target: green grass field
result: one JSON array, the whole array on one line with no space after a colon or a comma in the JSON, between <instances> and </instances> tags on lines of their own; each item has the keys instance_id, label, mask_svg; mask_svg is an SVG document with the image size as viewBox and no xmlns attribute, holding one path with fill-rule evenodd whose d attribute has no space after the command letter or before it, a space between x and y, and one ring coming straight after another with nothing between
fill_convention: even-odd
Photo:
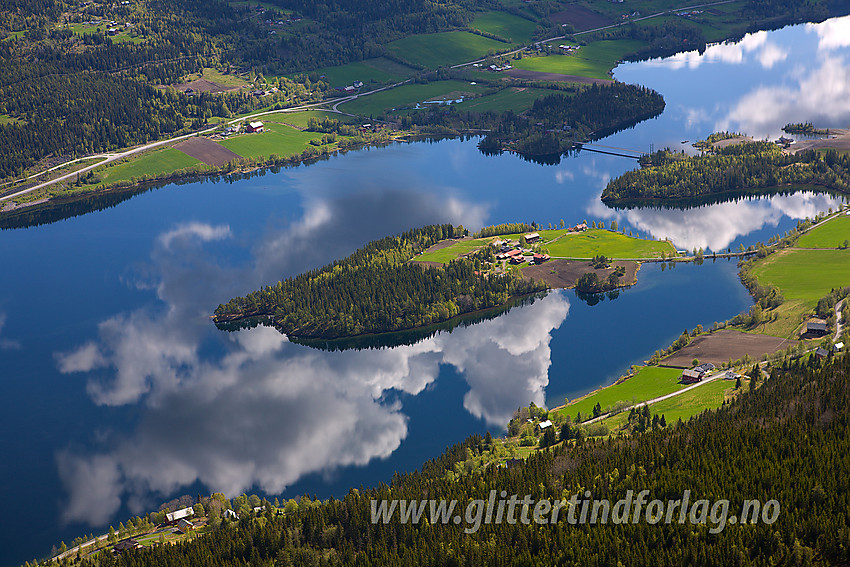
<instances>
[{"instance_id":1,"label":"green grass field","mask_svg":"<svg viewBox=\"0 0 850 567\"><path fill-rule=\"evenodd\" d=\"M445 81L436 81L425 84L408 84L360 98L339 106L340 110L366 116L374 116L391 109L414 105L429 100L449 98L458 98L462 95L480 94L487 88L480 85L472 85L464 81L449 80Z\"/></svg>"},{"instance_id":2,"label":"green grass field","mask_svg":"<svg viewBox=\"0 0 850 567\"><path fill-rule=\"evenodd\" d=\"M199 77L196 75L188 79L189 82L195 78L202 78L208 80L225 87L242 87L250 84L247 80L234 74L226 74L212 68L204 68L202 73Z\"/></svg>"},{"instance_id":3,"label":"green grass field","mask_svg":"<svg viewBox=\"0 0 850 567\"><path fill-rule=\"evenodd\" d=\"M591 43L582 47L579 51L569 55L555 54L538 57L529 57L512 63L514 67L534 71L574 75L602 79L610 79L609 72L625 54L636 50L645 44L636 40L604 40Z\"/></svg>"},{"instance_id":4,"label":"green grass field","mask_svg":"<svg viewBox=\"0 0 850 567\"><path fill-rule=\"evenodd\" d=\"M517 16L503 12L490 11L478 15L470 25L470 28L489 33L516 43L529 43L538 25L533 22Z\"/></svg>"},{"instance_id":5,"label":"green grass field","mask_svg":"<svg viewBox=\"0 0 850 567\"><path fill-rule=\"evenodd\" d=\"M473 251L481 247L486 245L493 240L493 236L488 238L461 240L445 248L432 252L425 253L415 258L416 261L428 261L446 264L462 255Z\"/></svg>"},{"instance_id":6,"label":"green grass field","mask_svg":"<svg viewBox=\"0 0 850 567\"><path fill-rule=\"evenodd\" d=\"M799 238L796 246L803 248L836 248L842 245L845 241L850 240L850 216L843 214L842 215L822 223L811 230Z\"/></svg>"},{"instance_id":7,"label":"green grass field","mask_svg":"<svg viewBox=\"0 0 850 567\"><path fill-rule=\"evenodd\" d=\"M813 308L819 299L829 293L831 289L850 285L850 250L781 250L763 259L751 270L761 284L772 284L779 288L787 301L801 301Z\"/></svg>"},{"instance_id":8,"label":"green grass field","mask_svg":"<svg viewBox=\"0 0 850 567\"><path fill-rule=\"evenodd\" d=\"M358 80L367 84L374 83L388 83L400 81L412 74L413 69L385 58L375 58L339 66L320 68L310 73L317 73L320 78L324 74L324 80L334 87L340 87L347 86Z\"/></svg>"},{"instance_id":9,"label":"green grass field","mask_svg":"<svg viewBox=\"0 0 850 567\"><path fill-rule=\"evenodd\" d=\"M438 33L414 35L389 43L386 47L397 57L404 61L432 68L465 62L486 56L490 50L499 51L507 49L511 45L467 32L455 31Z\"/></svg>"},{"instance_id":10,"label":"green grass field","mask_svg":"<svg viewBox=\"0 0 850 567\"><path fill-rule=\"evenodd\" d=\"M649 406L651 414L664 415L668 426L681 418L684 422L708 409L716 409L721 407L728 393L734 391L735 381L730 381L718 379L674 397L656 403ZM628 419L628 412L623 412L602 421L612 431L624 425Z\"/></svg>"},{"instance_id":11,"label":"green grass field","mask_svg":"<svg viewBox=\"0 0 850 567\"><path fill-rule=\"evenodd\" d=\"M465 101L457 107L461 110L479 112L512 110L517 113L528 110L537 99L552 93L553 92L545 89L523 88L510 87L493 94Z\"/></svg>"},{"instance_id":12,"label":"green grass field","mask_svg":"<svg viewBox=\"0 0 850 567\"><path fill-rule=\"evenodd\" d=\"M304 132L282 124L270 123L263 133L241 135L219 142L223 146L244 157L254 157L267 156L274 154L281 156L300 154L308 145L310 140L323 137L321 133L309 132Z\"/></svg>"},{"instance_id":13,"label":"green grass field","mask_svg":"<svg viewBox=\"0 0 850 567\"><path fill-rule=\"evenodd\" d=\"M344 123L360 123L361 121L355 118L347 116L343 114L321 110L306 110L297 112L283 112L271 114L262 117L263 123L277 123L290 125L299 128L306 128L310 118L315 118L319 120L326 118L334 119Z\"/></svg>"},{"instance_id":14,"label":"green grass field","mask_svg":"<svg viewBox=\"0 0 850 567\"><path fill-rule=\"evenodd\" d=\"M850 250L822 249L824 250L781 250L757 262L751 271L762 285L774 285L779 288L785 300L779 307L766 313L766 321L752 331L783 337L796 337L805 318L814 311L818 300L826 295L834 288L850 285Z\"/></svg>"},{"instance_id":15,"label":"green grass field","mask_svg":"<svg viewBox=\"0 0 850 567\"><path fill-rule=\"evenodd\" d=\"M541 237L540 245L546 248L552 257L581 258L590 258L600 254L614 258L650 258L659 257L664 253L675 256L675 248L670 242L639 239L603 229L590 229L583 233L570 233L563 229L537 230ZM492 241L495 236L478 239L463 240L443 249L417 257L417 260L445 263ZM501 235L499 238L517 241L523 234Z\"/></svg>"},{"instance_id":16,"label":"green grass field","mask_svg":"<svg viewBox=\"0 0 850 567\"><path fill-rule=\"evenodd\" d=\"M596 391L555 411L561 414L569 415L573 420L580 411L584 419L591 414L594 407L598 403L604 411L618 402L637 403L667 394L686 387L678 382L682 371L678 369L649 366L640 368L637 374L621 383L609 386Z\"/></svg>"},{"instance_id":17,"label":"green grass field","mask_svg":"<svg viewBox=\"0 0 850 567\"><path fill-rule=\"evenodd\" d=\"M139 178L146 175L158 175L168 173L201 163L200 161L174 148L164 148L145 153L141 156L95 172L100 174L101 184L114 183L121 181L128 181L135 177Z\"/></svg>"},{"instance_id":18,"label":"green grass field","mask_svg":"<svg viewBox=\"0 0 850 567\"><path fill-rule=\"evenodd\" d=\"M544 244L552 257L589 258L599 254L614 258L642 258L659 257L665 253L669 256L677 254L675 248L669 241L658 241L638 239L604 229L590 229L582 233L567 234L554 242Z\"/></svg>"}]
</instances>

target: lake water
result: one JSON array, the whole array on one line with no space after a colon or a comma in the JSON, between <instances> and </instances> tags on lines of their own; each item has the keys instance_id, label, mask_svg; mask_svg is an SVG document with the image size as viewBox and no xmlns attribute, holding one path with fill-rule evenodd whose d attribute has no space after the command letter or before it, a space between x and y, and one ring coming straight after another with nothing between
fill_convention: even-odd
<instances>
[{"instance_id":1,"label":"lake water","mask_svg":"<svg viewBox=\"0 0 850 567\"><path fill-rule=\"evenodd\" d=\"M633 160L586 152L545 167L510 156L484 157L471 141L400 144L354 152L314 164L239 180L172 185L143 194L110 209L42 226L0 232L0 371L2 379L0 490L8 510L0 519L0 566L46 555L51 545L118 522L182 494L255 491L286 498L307 492L322 497L345 494L349 487L388 481L396 470L411 470L472 433L499 432L515 408L533 402L553 406L609 382L687 329L729 318L752 304L731 263L725 261L662 271L658 265L642 266L637 286L590 306L570 291L559 291L498 317L404 347L330 353L293 344L273 329L259 328L232 333L219 332L206 318L220 302L343 256L372 239L424 224L450 222L474 229L486 224L523 220L543 223L614 220L636 234L671 238L678 247L722 249L764 241L806 217L838 205L838 199L809 193L745 200L683 210L606 208L598 199L607 180L637 166ZM680 147L722 127L775 137L784 123L812 120L819 126L848 125L850 18L751 36L698 54L620 66L615 77L655 88L665 96L668 108L661 116L599 143L632 149Z\"/></svg>"}]
</instances>

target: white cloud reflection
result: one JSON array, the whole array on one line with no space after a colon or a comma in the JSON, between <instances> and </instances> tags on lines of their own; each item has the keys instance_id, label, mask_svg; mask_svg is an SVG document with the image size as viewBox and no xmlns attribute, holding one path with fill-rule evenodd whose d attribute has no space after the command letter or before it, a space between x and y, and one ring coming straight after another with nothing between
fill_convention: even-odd
<instances>
[{"instance_id":1,"label":"white cloud reflection","mask_svg":"<svg viewBox=\"0 0 850 567\"><path fill-rule=\"evenodd\" d=\"M818 48L821 51L828 51L850 46L850 16L838 17L819 23L814 24L810 23L805 25L806 30L817 35L819 39Z\"/></svg>"},{"instance_id":2,"label":"white cloud reflection","mask_svg":"<svg viewBox=\"0 0 850 567\"><path fill-rule=\"evenodd\" d=\"M718 251L726 248L738 238L769 226L776 227L783 216L795 219L812 218L821 212L838 207L842 200L825 194L805 192L795 194L743 199L688 209L641 208L620 210L610 209L597 199L591 202L588 212L605 219L626 220L634 227L659 239L670 238L677 247L687 249L700 248Z\"/></svg>"},{"instance_id":3,"label":"white cloud reflection","mask_svg":"<svg viewBox=\"0 0 850 567\"><path fill-rule=\"evenodd\" d=\"M198 480L211 490L233 495L257 486L270 493L279 493L304 475L389 457L407 435L408 421L398 396L418 394L435 381L443 364L453 365L470 385L463 404L471 414L491 424L504 424L517 406L533 401L543 406L550 362L549 335L566 318L570 304L560 292L497 318L427 339L414 345L378 350L324 352L293 344L272 328L257 328L228 334L214 330L205 316L219 300L269 281L268 273L287 274L306 268L326 239L333 242L352 228L345 223L361 214L343 202L316 202L309 206L301 221L280 232L272 232L256 250L256 265L242 270L220 265L207 243L232 236L229 227L196 223L177 227L156 239L147 276L160 301L156 306L117 315L99 324L98 336L71 352L57 354L57 364L63 373L93 373L87 377L89 394L97 404L115 406L138 404L142 409L133 433L109 435L110 444L87 454L66 450L57 455L60 476L69 494L64 520L105 525L125 501L137 512L155 496L165 497ZM471 210L458 202L447 210ZM288 258L279 258L285 242Z\"/></svg>"},{"instance_id":4,"label":"white cloud reflection","mask_svg":"<svg viewBox=\"0 0 850 567\"><path fill-rule=\"evenodd\" d=\"M716 62L728 64L742 64L748 61L749 55L765 69L771 69L775 64L785 60L788 56L788 50L768 40L768 31L761 31L754 33L747 34L738 42L725 42L709 46L702 54L697 51L679 53L667 58L651 60L643 63L650 67L662 67L676 70L685 68L692 69L698 69L702 64Z\"/></svg>"},{"instance_id":5,"label":"white cloud reflection","mask_svg":"<svg viewBox=\"0 0 850 567\"><path fill-rule=\"evenodd\" d=\"M715 130L735 129L758 138L776 135L784 124L791 122L811 122L820 126L845 127L850 121L850 106L847 102L850 98L850 71L844 58L836 55L824 55L818 65L797 74L793 85L761 86L742 97L716 125Z\"/></svg>"}]
</instances>

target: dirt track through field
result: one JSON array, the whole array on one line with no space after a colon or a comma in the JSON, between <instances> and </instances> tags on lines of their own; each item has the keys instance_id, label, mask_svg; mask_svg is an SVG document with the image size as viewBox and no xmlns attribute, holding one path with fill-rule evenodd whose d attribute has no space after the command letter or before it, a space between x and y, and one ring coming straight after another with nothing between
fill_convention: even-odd
<instances>
[{"instance_id":1,"label":"dirt track through field","mask_svg":"<svg viewBox=\"0 0 850 567\"><path fill-rule=\"evenodd\" d=\"M234 152L205 137L194 137L185 140L177 144L173 147L192 157L196 158L209 165L216 166L221 166L235 159L240 159L240 156Z\"/></svg>"}]
</instances>

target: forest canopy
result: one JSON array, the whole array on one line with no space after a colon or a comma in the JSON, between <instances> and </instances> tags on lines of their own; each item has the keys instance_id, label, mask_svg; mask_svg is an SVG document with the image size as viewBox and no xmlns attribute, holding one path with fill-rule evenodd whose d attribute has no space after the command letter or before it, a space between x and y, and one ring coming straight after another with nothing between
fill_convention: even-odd
<instances>
[{"instance_id":1,"label":"forest canopy","mask_svg":"<svg viewBox=\"0 0 850 567\"><path fill-rule=\"evenodd\" d=\"M545 284L523 279L521 275L511 272L501 276L486 277L477 273L474 262L466 259L454 260L442 268L408 263L418 254L440 241L455 236L458 230L451 225L432 225L374 241L359 249L347 258L263 288L244 297L236 297L215 309L214 320L219 323L250 317L268 317L281 332L291 336L314 338L337 338L410 329L445 321L461 314L503 305L512 298L545 289Z\"/></svg>"},{"instance_id":2,"label":"forest canopy","mask_svg":"<svg viewBox=\"0 0 850 567\"><path fill-rule=\"evenodd\" d=\"M847 193L850 189L850 155L829 151L822 154L811 150L786 155L776 144L760 141L730 145L701 156L686 157L665 149L650 156L651 166L628 172L609 182L602 195L602 200L606 202L652 199L684 199L722 193L760 193L784 186L817 186L827 190Z\"/></svg>"}]
</instances>

